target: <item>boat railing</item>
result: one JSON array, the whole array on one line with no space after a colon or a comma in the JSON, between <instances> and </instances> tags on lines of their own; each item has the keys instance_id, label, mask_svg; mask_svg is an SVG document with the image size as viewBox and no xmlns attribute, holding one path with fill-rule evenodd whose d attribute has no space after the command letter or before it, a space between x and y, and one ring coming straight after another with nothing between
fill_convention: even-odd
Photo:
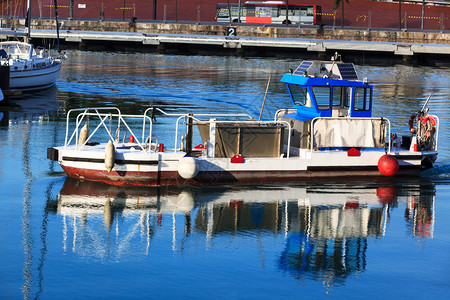
<instances>
[{"instance_id":1,"label":"boat railing","mask_svg":"<svg viewBox=\"0 0 450 300\"><path fill-rule=\"evenodd\" d=\"M175 153L180 150L177 145L178 145L179 133L179 128L180 120L184 119L186 123L189 119L193 122L202 123L207 123L210 121L201 120L197 117L223 118L243 118L251 120L254 120L252 116L248 114L210 114L200 113L196 114L186 113L168 113L161 109L152 107L147 109L144 113L145 116L151 112L151 119L153 118L155 111L159 112L166 116L173 116L178 117L176 121L175 135L174 148ZM239 122L244 122L242 121L236 121ZM257 121L252 121L255 122Z\"/></svg>"},{"instance_id":2,"label":"boat railing","mask_svg":"<svg viewBox=\"0 0 450 300\"><path fill-rule=\"evenodd\" d=\"M206 124L210 124L212 119L216 120L216 118L224 117L222 118L231 117L239 117L248 118L251 120L253 119L250 115L246 114L192 114L187 114L179 116L176 122L174 151L176 152L179 150L177 146L178 144L178 137L180 120L186 119L186 122L189 122L189 118L194 124L195 121L198 125L199 123ZM202 120L195 117L195 116L200 117L210 117L210 120ZM230 122L238 123L247 122L252 122L250 121L227 121ZM224 120L223 120L220 122L228 122Z\"/></svg>"},{"instance_id":3,"label":"boat railing","mask_svg":"<svg viewBox=\"0 0 450 300\"><path fill-rule=\"evenodd\" d=\"M290 152L291 130L291 125L286 121L261 121L255 120L248 115L240 114L235 115L231 114L216 115L210 114L197 114L200 116L209 116L214 117L223 116L221 117L228 116L247 116L251 118L251 120L219 120L219 121L215 118L211 118L208 120L201 120L196 118L192 115L186 115L186 117L190 118L198 124L204 125L209 124L209 125L219 123L222 125L226 124L229 125L268 125L281 124L287 127L289 132L288 137L288 146L286 155L288 159L290 156ZM206 148L210 149L207 156L214 157L214 154L213 154L215 146L213 142L209 141L211 144ZM175 145L174 149L176 153L178 151L177 147L178 141L178 133L175 136ZM179 121L184 117L182 116L178 118L176 132L178 132L178 127Z\"/></svg>"},{"instance_id":4,"label":"boat railing","mask_svg":"<svg viewBox=\"0 0 450 300\"><path fill-rule=\"evenodd\" d=\"M105 129L110 140L115 141L120 141L120 131L122 126L125 127L125 134L122 141L123 143L126 137L127 131L135 138L135 142L141 149L150 151L150 147L146 148L147 139L149 139L148 143L151 144L153 122L149 116L141 115L128 115L122 114L118 108L112 107L110 108L87 108L70 110L67 115L66 130L65 147L71 144L74 139L75 139L76 150L82 150L101 127ZM88 125L89 120L89 116L94 116L98 118L100 122L97 125L94 130L81 145L78 144L81 125L84 119ZM139 119L143 119L142 136L141 141L136 137L138 137L125 120L131 118ZM76 117L75 127L70 137L69 138L70 118L70 114L77 111L82 111ZM117 118L117 127L114 137L112 133L112 122L113 118ZM146 119L149 122L148 135L146 135ZM109 119L110 120L109 129L105 122ZM106 111L110 111L106 113L100 111ZM117 112L115 114L111 111Z\"/></svg>"},{"instance_id":5,"label":"boat railing","mask_svg":"<svg viewBox=\"0 0 450 300\"><path fill-rule=\"evenodd\" d=\"M274 117L274 121L276 121L281 117L280 114L283 113L283 115L290 114L288 113L293 113L297 112L297 109L293 108L295 109L289 108L291 109L280 109L275 112Z\"/></svg>"},{"instance_id":6,"label":"boat railing","mask_svg":"<svg viewBox=\"0 0 450 300\"><path fill-rule=\"evenodd\" d=\"M439 129L440 121L438 117L439 116L433 115L431 116L435 119L436 123L436 128L434 136L434 143L433 147L434 151L437 151L438 149L438 139Z\"/></svg>"},{"instance_id":7,"label":"boat railing","mask_svg":"<svg viewBox=\"0 0 450 300\"><path fill-rule=\"evenodd\" d=\"M350 118L336 117L317 117L312 120L311 125L311 139L310 148L311 152L324 148L355 147L380 148L385 148L389 153L391 150L391 128L390 121L385 118L358 118L354 117Z\"/></svg>"}]
</instances>

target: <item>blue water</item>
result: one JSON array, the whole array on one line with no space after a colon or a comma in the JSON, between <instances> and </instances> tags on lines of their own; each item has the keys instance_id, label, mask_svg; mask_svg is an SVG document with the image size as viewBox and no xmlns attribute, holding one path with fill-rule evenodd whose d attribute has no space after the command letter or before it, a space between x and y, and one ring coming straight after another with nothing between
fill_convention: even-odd
<instances>
[{"instance_id":1,"label":"blue water","mask_svg":"<svg viewBox=\"0 0 450 300\"><path fill-rule=\"evenodd\" d=\"M271 81L262 119L270 119L278 108L291 105L279 80L283 73L295 67L300 60L291 59L179 56L148 54L71 51L61 71L56 88L30 95L22 95L11 100L17 107L3 108L0 124L0 188L3 193L0 203L0 295L6 299L155 298L259 299L274 298L445 298L450 291L450 259L450 196L449 131L450 69L415 66L356 66L361 78L366 77L375 87L375 115L389 117L394 132L406 135L409 116L420 108L429 94L433 93L429 106L431 112L438 115L440 120L439 155L435 168L426 172L418 179L294 183L262 186L186 187L153 189L120 188L67 179L57 164L46 159L46 148L63 144L65 132L65 113L72 108L91 106L117 106L127 113L142 113L145 107L153 105L168 111L219 112L247 112L258 118L269 74ZM161 117L155 126L160 140L172 138L172 127Z\"/></svg>"}]
</instances>

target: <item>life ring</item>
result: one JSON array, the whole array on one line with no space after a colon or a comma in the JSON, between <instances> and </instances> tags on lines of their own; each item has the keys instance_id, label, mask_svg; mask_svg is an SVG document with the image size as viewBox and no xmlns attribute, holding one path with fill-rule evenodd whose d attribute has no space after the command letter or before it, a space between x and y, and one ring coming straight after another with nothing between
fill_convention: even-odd
<instances>
[{"instance_id":1,"label":"life ring","mask_svg":"<svg viewBox=\"0 0 450 300\"><path fill-rule=\"evenodd\" d=\"M410 116L409 121L409 129L411 133L415 134L416 132L415 128L414 127L414 120L417 118L418 114L416 113L414 113Z\"/></svg>"}]
</instances>

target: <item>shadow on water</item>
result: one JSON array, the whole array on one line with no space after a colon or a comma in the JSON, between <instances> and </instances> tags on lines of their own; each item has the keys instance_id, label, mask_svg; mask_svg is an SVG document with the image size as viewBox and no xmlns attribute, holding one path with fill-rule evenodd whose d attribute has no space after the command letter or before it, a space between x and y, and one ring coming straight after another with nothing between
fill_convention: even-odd
<instances>
[{"instance_id":1,"label":"shadow on water","mask_svg":"<svg viewBox=\"0 0 450 300\"><path fill-rule=\"evenodd\" d=\"M71 252L89 261L124 261L140 259L159 250L155 243L166 243L170 240L172 250L177 253L193 243L204 244L206 248L213 247L215 241L225 239L230 236L259 238L263 236L283 236L282 251L276 259L278 269L295 279L319 281L328 286L344 284L348 277L357 276L368 268L368 239L380 239L389 234L390 211L403 206L405 219L411 235L420 239L433 237L435 188L433 182L425 179L413 181L390 180L379 182L366 182L315 184L300 184L283 186L195 187L173 188L127 188L66 178L56 198L47 189L46 194L47 200L41 231L46 232L48 213L63 216L58 228L63 232L63 252ZM44 245L38 269L44 264L46 250ZM166 239L159 237L163 233L174 235ZM196 233L196 237L187 242L192 232ZM164 231L164 226L172 227L172 231ZM175 222L178 216L182 217L183 221ZM41 237L45 245L45 233Z\"/></svg>"}]
</instances>

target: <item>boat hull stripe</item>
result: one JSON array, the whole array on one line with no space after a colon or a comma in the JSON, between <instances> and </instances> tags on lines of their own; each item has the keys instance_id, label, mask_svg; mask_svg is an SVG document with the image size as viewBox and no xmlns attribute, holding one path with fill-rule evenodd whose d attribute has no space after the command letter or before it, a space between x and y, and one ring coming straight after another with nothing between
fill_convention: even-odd
<instances>
[{"instance_id":1,"label":"boat hull stripe","mask_svg":"<svg viewBox=\"0 0 450 300\"><path fill-rule=\"evenodd\" d=\"M124 160L116 159L115 162L116 164L120 164L147 165L158 165L159 161L155 160L151 161L143 160ZM91 158L75 157L71 157L63 156L62 159L64 161L82 162L99 163L104 163L106 159Z\"/></svg>"}]
</instances>

